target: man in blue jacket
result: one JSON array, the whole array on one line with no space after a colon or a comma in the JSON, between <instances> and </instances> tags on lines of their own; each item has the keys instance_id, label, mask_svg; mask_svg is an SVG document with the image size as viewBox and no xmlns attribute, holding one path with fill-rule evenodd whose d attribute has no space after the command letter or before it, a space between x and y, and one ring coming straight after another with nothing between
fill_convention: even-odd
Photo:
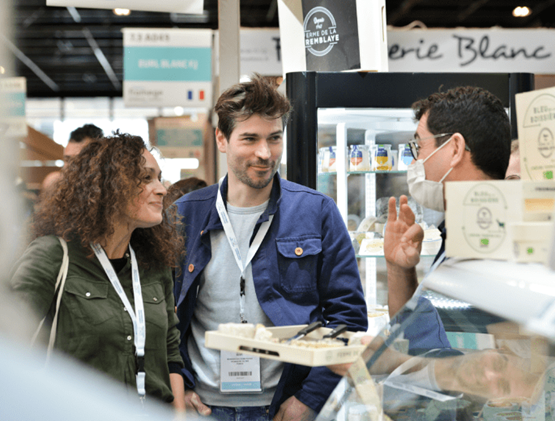
<instances>
[{"instance_id":1,"label":"man in blue jacket","mask_svg":"<svg viewBox=\"0 0 555 421\"><path fill-rule=\"evenodd\" d=\"M204 348L205 331L216 330L221 323L260 323L266 326L298 325L321 321L332 327L344 323L353 331L367 330L366 307L354 252L344 223L333 200L318 192L282 179L277 173L283 150L283 128L291 109L290 102L262 77L255 76L252 81L235 85L222 94L215 107L219 120L215 135L219 151L226 154L228 173L218 184L188 194L176 202L178 212L183 218L187 254L175 279L175 292L182 336L181 348L185 363L186 405L202 415L209 415L220 420L305 420L314 419L340 378L324 367L313 368Z\"/></svg>"}]
</instances>

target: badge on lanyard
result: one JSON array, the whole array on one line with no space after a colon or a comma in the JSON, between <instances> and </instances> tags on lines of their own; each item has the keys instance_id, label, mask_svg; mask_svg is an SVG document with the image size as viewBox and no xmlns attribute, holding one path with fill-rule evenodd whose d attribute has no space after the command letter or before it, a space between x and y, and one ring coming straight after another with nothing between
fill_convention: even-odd
<instances>
[{"instance_id":1,"label":"badge on lanyard","mask_svg":"<svg viewBox=\"0 0 555 421\"><path fill-rule=\"evenodd\" d=\"M262 393L260 367L260 358L239 353L226 351L221 351L221 361L220 366L221 372L220 390L224 393ZM247 254L247 258L244 265L238 243L232 227L219 188L216 204L216 208L223 226L227 238L235 258L237 264L241 272L240 285L240 315L242 323L247 323L245 312L246 305L245 300L245 272L252 259L256 253L271 225L274 215L269 215L269 220L264 222L261 226ZM222 178L219 183L220 187L224 178Z\"/></svg>"},{"instance_id":2,"label":"badge on lanyard","mask_svg":"<svg viewBox=\"0 0 555 421\"><path fill-rule=\"evenodd\" d=\"M262 393L260 369L260 358L229 351L221 351L221 375L220 390L224 393Z\"/></svg>"}]
</instances>

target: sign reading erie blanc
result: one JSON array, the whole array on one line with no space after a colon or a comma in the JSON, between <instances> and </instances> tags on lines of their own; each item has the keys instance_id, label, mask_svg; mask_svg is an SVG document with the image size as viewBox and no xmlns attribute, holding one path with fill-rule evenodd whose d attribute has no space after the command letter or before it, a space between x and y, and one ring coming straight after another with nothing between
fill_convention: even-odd
<instances>
[{"instance_id":1,"label":"sign reading erie blanc","mask_svg":"<svg viewBox=\"0 0 555 421\"><path fill-rule=\"evenodd\" d=\"M388 30L388 44L389 70L395 72L409 71L414 72L503 72L527 72L543 74L553 74L555 67L555 31L548 29L518 29L514 30L498 29L415 29L411 30Z\"/></svg>"},{"instance_id":2,"label":"sign reading erie blanc","mask_svg":"<svg viewBox=\"0 0 555 421\"><path fill-rule=\"evenodd\" d=\"M124 28L124 71L123 96L125 105L131 107L149 107L172 106L195 107L210 107L212 95L212 30L163 29L138 29Z\"/></svg>"}]
</instances>

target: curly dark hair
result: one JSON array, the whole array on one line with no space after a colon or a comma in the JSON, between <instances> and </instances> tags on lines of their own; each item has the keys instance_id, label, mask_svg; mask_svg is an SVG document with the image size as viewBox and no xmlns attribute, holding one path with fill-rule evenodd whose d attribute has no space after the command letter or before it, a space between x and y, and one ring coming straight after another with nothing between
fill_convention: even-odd
<instances>
[{"instance_id":1,"label":"curly dark hair","mask_svg":"<svg viewBox=\"0 0 555 421\"><path fill-rule=\"evenodd\" d=\"M221 94L214 108L219 118L218 127L228 141L238 121L244 121L256 114L265 119L273 119L282 118L283 127L286 126L289 115L292 109L290 102L286 97L277 91L277 86L274 80L259 75L255 73L251 81L234 85Z\"/></svg>"},{"instance_id":2,"label":"curly dark hair","mask_svg":"<svg viewBox=\"0 0 555 421\"><path fill-rule=\"evenodd\" d=\"M124 214L129 203L141 193L143 183L147 176L143 152L147 149L142 137L115 132L113 136L93 140L68 164L63 167L60 180L52 191L44 197L39 206L33 226L33 235L37 237L47 235L57 235L69 241L79 239L83 246L90 249L89 243L98 243L112 235L117 221ZM183 251L183 238L178 234L177 219L170 211L163 213L163 220L161 224L148 228L138 228L134 230L130 242L142 266L175 266Z\"/></svg>"},{"instance_id":3,"label":"curly dark hair","mask_svg":"<svg viewBox=\"0 0 555 421\"><path fill-rule=\"evenodd\" d=\"M504 179L510 156L511 132L509 117L500 100L490 92L480 87L465 86L450 89L444 92L435 93L424 99L415 102L412 106L416 120L420 120L424 115L428 114L427 123L429 131L434 134L447 133L459 133L464 137L465 141L471 152L471 159L475 166L493 179ZM436 139L436 146L439 146L450 138L446 136Z\"/></svg>"}]
</instances>

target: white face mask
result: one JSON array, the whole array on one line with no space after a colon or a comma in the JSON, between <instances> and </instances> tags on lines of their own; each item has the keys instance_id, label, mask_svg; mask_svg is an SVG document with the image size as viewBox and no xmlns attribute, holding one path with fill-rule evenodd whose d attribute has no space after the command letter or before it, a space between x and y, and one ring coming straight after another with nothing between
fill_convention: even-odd
<instances>
[{"instance_id":1,"label":"white face mask","mask_svg":"<svg viewBox=\"0 0 555 421\"><path fill-rule=\"evenodd\" d=\"M439 182L428 180L426 178L424 163L452 139L452 137L447 141L445 142L424 160L418 159L414 163L410 164L407 170L407 181L410 195L420 204L427 208L441 212L445 211L444 205L443 186L442 182L454 168L451 167L447 173L442 178Z\"/></svg>"}]
</instances>

